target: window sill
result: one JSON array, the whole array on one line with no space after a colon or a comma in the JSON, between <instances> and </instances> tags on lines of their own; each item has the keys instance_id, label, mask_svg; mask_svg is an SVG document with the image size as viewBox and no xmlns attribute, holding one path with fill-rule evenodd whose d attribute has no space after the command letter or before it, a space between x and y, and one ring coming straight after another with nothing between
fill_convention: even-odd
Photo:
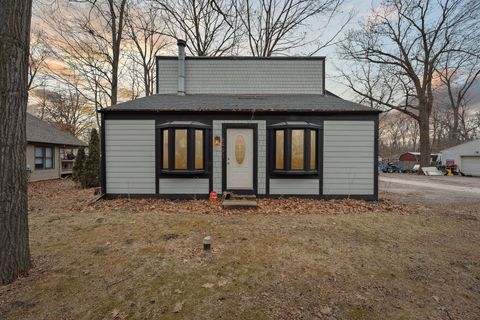
<instances>
[{"instance_id":1,"label":"window sill","mask_svg":"<svg viewBox=\"0 0 480 320\"><path fill-rule=\"evenodd\" d=\"M272 173L276 175L282 175L297 176L314 175L318 175L318 170L304 171L306 170L273 170Z\"/></svg>"}]
</instances>

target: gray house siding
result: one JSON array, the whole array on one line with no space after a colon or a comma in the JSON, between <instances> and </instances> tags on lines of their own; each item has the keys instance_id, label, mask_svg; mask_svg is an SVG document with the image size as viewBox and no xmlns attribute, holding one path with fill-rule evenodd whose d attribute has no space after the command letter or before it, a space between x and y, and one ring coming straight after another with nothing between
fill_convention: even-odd
<instances>
[{"instance_id":1,"label":"gray house siding","mask_svg":"<svg viewBox=\"0 0 480 320\"><path fill-rule=\"evenodd\" d=\"M159 178L159 194L186 194L201 195L205 195L209 194L209 179L201 178Z\"/></svg>"},{"instance_id":2,"label":"gray house siding","mask_svg":"<svg viewBox=\"0 0 480 320\"><path fill-rule=\"evenodd\" d=\"M324 145L323 168L323 193L326 195L373 195L374 191L375 168L374 162L375 158L375 125L374 121L324 121Z\"/></svg>"},{"instance_id":3,"label":"gray house siding","mask_svg":"<svg viewBox=\"0 0 480 320\"><path fill-rule=\"evenodd\" d=\"M256 195L265 197L298 196L325 198L336 198L349 197L373 200L377 198L375 160L378 151L376 145L377 134L375 134L378 118L377 114L329 114L256 114L254 120L250 113L225 113L214 114L165 113L123 114L106 114L104 129L105 169L105 187L107 195L129 195L176 198L208 197L209 191L216 191L220 193L224 190L223 169L223 147L212 144L215 136L222 137L225 129L231 126L255 125L257 133ZM269 144L269 125L292 119L300 121L309 121L323 126L320 142L319 164L321 169L315 176L287 176L271 173L270 163L272 155ZM207 164L207 172L197 176L182 176L161 172L157 160L161 160L155 125L175 120L180 121L197 121L209 126L208 143L210 151Z\"/></svg>"},{"instance_id":4,"label":"gray house siding","mask_svg":"<svg viewBox=\"0 0 480 320\"><path fill-rule=\"evenodd\" d=\"M155 120L106 120L104 126L104 139L105 147L104 145L106 189L109 194L155 194Z\"/></svg>"},{"instance_id":5,"label":"gray house siding","mask_svg":"<svg viewBox=\"0 0 480 320\"><path fill-rule=\"evenodd\" d=\"M187 57L185 64L185 88L187 94L237 94L241 95L268 94L324 94L323 74L324 59L294 59L290 60L268 59L261 60L249 59L219 59L191 58ZM177 59L172 59L159 57L157 65L157 90L159 94L177 94Z\"/></svg>"},{"instance_id":6,"label":"gray house siding","mask_svg":"<svg viewBox=\"0 0 480 320\"><path fill-rule=\"evenodd\" d=\"M318 179L280 179L274 178L276 179L270 179L270 194L273 195L318 195L321 193L319 192L320 180Z\"/></svg>"}]
</instances>

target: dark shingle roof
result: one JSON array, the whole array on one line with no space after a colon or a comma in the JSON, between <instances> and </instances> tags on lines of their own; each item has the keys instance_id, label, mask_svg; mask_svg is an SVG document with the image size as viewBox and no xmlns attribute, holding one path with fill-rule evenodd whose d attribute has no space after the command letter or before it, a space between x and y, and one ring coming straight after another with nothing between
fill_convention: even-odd
<instances>
[{"instance_id":1,"label":"dark shingle roof","mask_svg":"<svg viewBox=\"0 0 480 320\"><path fill-rule=\"evenodd\" d=\"M227 95L205 94L180 95L170 94L158 94L126 102L104 109L103 112L142 111L151 111L155 112L164 111L262 111L283 112L288 111L315 112L379 112L363 105L342 99L328 92L326 95L318 94L314 95L310 94L299 94L293 95L289 94L279 95Z\"/></svg>"},{"instance_id":2,"label":"dark shingle roof","mask_svg":"<svg viewBox=\"0 0 480 320\"><path fill-rule=\"evenodd\" d=\"M27 141L30 142L35 142L52 144L74 146L85 146L86 144L78 139L72 135L59 129L48 123L37 118L31 114L27 113L26 125Z\"/></svg>"}]
</instances>

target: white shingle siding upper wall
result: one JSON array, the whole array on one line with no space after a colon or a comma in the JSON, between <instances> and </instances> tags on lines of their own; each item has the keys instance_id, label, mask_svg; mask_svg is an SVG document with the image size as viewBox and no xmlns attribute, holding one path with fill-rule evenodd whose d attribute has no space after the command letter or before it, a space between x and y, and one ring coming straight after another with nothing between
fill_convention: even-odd
<instances>
[{"instance_id":1,"label":"white shingle siding upper wall","mask_svg":"<svg viewBox=\"0 0 480 320\"><path fill-rule=\"evenodd\" d=\"M155 120L105 120L105 148L106 170L106 183L107 193L112 194L155 194Z\"/></svg>"},{"instance_id":2,"label":"white shingle siding upper wall","mask_svg":"<svg viewBox=\"0 0 480 320\"><path fill-rule=\"evenodd\" d=\"M177 60L162 60L157 61L157 83L158 87L157 89L159 94L176 94L177 90L178 78L177 80L178 72L178 65Z\"/></svg>"},{"instance_id":3,"label":"white shingle siding upper wall","mask_svg":"<svg viewBox=\"0 0 480 320\"><path fill-rule=\"evenodd\" d=\"M306 94L323 94L323 59L296 59L288 60L284 59L278 60L261 59L257 60L251 59L186 59L186 81L185 86L187 94ZM177 94L177 60L171 59L159 59L158 64L158 94Z\"/></svg>"},{"instance_id":4,"label":"white shingle siding upper wall","mask_svg":"<svg viewBox=\"0 0 480 320\"><path fill-rule=\"evenodd\" d=\"M324 121L324 154L323 193L327 195L374 195L374 145L375 141L374 136L375 130L374 121Z\"/></svg>"}]
</instances>

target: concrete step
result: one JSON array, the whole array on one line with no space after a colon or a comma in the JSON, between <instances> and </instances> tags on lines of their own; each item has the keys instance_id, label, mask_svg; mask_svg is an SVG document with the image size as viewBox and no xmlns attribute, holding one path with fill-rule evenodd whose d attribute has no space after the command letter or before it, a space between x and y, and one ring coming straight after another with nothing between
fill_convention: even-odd
<instances>
[{"instance_id":1,"label":"concrete step","mask_svg":"<svg viewBox=\"0 0 480 320\"><path fill-rule=\"evenodd\" d=\"M253 208L257 208L258 206L257 202L255 197L255 199L227 199L223 200L222 205L224 209L238 209Z\"/></svg>"}]
</instances>

